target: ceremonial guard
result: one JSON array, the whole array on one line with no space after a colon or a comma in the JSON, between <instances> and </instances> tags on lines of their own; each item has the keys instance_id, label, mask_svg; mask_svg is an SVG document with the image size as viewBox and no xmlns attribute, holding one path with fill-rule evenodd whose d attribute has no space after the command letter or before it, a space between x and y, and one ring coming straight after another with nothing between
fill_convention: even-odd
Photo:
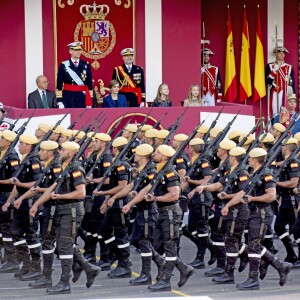
<instances>
[{"instance_id":1,"label":"ceremonial guard","mask_svg":"<svg viewBox=\"0 0 300 300\"><path fill-rule=\"evenodd\" d=\"M295 90L294 74L292 66L284 61L285 56L288 51L285 47L281 46L282 47L276 47L273 52L276 57L276 61L268 64L265 70L266 84L270 85L270 96L271 102L272 116L281 113L281 106L287 107L287 99L289 94L294 94Z\"/></svg>"},{"instance_id":2,"label":"ceremonial guard","mask_svg":"<svg viewBox=\"0 0 300 300\"><path fill-rule=\"evenodd\" d=\"M262 175L260 183L254 182L255 186L249 196L245 191L250 187L245 187L243 191L238 192L225 206L222 211L222 214L226 216L229 208L240 203L248 203L250 212L248 223L248 256L250 265L248 279L244 282L236 285L237 289L244 290L256 290L260 288L260 285L258 279L260 260L262 259L274 267L278 271L280 279L279 283L282 287L286 282L288 273L290 272L292 265L287 263L282 263L270 252L262 245L261 241L264 237L267 227L271 226L271 224L273 217L273 212L270 203L276 199L276 184L272 175L266 170L262 169L267 156L267 152L260 148L253 148L249 154L249 165L253 170L252 177L254 177L256 173L265 171Z\"/></svg>"},{"instance_id":3,"label":"ceremonial guard","mask_svg":"<svg viewBox=\"0 0 300 300\"><path fill-rule=\"evenodd\" d=\"M70 59L62 62L59 67L57 75L57 86L56 95L59 108L74 108L91 107L92 105L93 90L92 85L92 75L91 68L89 63L85 61L80 59L82 52L81 42L74 42L67 45L69 48L69 52L71 55Z\"/></svg>"},{"instance_id":4,"label":"ceremonial guard","mask_svg":"<svg viewBox=\"0 0 300 300\"><path fill-rule=\"evenodd\" d=\"M121 51L121 54L125 64L115 67L113 72L112 79L116 79L120 84L120 92L126 96L127 102L129 107L138 107L141 103L146 101L145 96L145 89L144 72L142 67L133 64L134 49L130 48L126 48Z\"/></svg>"},{"instance_id":5,"label":"ceremonial guard","mask_svg":"<svg viewBox=\"0 0 300 300\"><path fill-rule=\"evenodd\" d=\"M0 139L0 151L1 149L0 158L0 203L1 207L5 204L10 195L14 186L13 186L9 180L17 170L19 166L19 157L15 150L10 148L10 146L17 136L16 133L9 130L4 130ZM11 232L11 222L12 224L11 215L12 210L11 206L8 206L7 211L2 211L0 214L0 230L2 237L2 241L5 255L8 261L0 267L0 273L12 273L19 270L19 265L17 261L16 251L14 246L12 237Z\"/></svg>"},{"instance_id":6,"label":"ceremonial guard","mask_svg":"<svg viewBox=\"0 0 300 300\"><path fill-rule=\"evenodd\" d=\"M105 213L102 225L102 234L104 241L104 243L108 245L110 253L115 255L115 259L118 259L118 264L115 269L108 273L108 277L113 278L131 277L130 245L129 241L128 232L129 217L122 212L123 205L127 204L127 197L120 198L115 200L108 197L106 199L103 203L100 209L103 214ZM131 167L127 159L121 158L117 165L111 165L110 186L111 188L107 190L94 191L95 196L113 196L125 187L131 180ZM112 142L113 150L113 160L118 159L119 154L128 142L125 137L118 137Z\"/></svg>"},{"instance_id":7,"label":"ceremonial guard","mask_svg":"<svg viewBox=\"0 0 300 300\"><path fill-rule=\"evenodd\" d=\"M204 62L203 60L203 65L201 69L201 79L202 93L202 97L204 100L204 105L207 106L215 106L216 101L221 98L222 94L221 89L221 85L219 68L210 64L210 60L212 55L214 55L214 54L210 49L206 48L205 47L202 51Z\"/></svg>"},{"instance_id":8,"label":"ceremonial guard","mask_svg":"<svg viewBox=\"0 0 300 300\"><path fill-rule=\"evenodd\" d=\"M23 202L13 210L13 219L11 227L11 233L18 257L20 258L23 264L21 269L15 273L15 277L23 281L27 281L34 280L41 275L40 257L41 245L37 237L38 223L38 218L29 218L29 210L35 200L34 194L31 198ZM24 134L20 136L19 143L19 151L22 156L21 165L20 169L17 171L20 175L15 175L10 179L11 183L15 185L11 193L6 202L2 207L2 211L6 212L8 208L14 200L27 192L34 184L41 174L42 170L40 161L37 154L31 153L38 142L37 138L33 135L29 134Z\"/></svg>"}]
</instances>

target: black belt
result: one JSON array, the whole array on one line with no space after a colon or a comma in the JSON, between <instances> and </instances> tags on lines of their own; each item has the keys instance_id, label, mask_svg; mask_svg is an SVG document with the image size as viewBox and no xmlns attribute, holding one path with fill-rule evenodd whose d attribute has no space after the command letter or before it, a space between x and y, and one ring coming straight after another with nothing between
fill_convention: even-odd
<instances>
[{"instance_id":1,"label":"black belt","mask_svg":"<svg viewBox=\"0 0 300 300\"><path fill-rule=\"evenodd\" d=\"M65 201L57 201L57 203L55 204L60 205L68 205L70 204L83 202L83 199L77 199L79 200Z\"/></svg>"},{"instance_id":2,"label":"black belt","mask_svg":"<svg viewBox=\"0 0 300 300\"><path fill-rule=\"evenodd\" d=\"M5 197L9 197L11 193L12 192L0 192L0 196Z\"/></svg>"},{"instance_id":3,"label":"black belt","mask_svg":"<svg viewBox=\"0 0 300 300\"><path fill-rule=\"evenodd\" d=\"M158 212L166 211L174 209L176 204L172 204L172 205L165 206L158 208Z\"/></svg>"}]
</instances>

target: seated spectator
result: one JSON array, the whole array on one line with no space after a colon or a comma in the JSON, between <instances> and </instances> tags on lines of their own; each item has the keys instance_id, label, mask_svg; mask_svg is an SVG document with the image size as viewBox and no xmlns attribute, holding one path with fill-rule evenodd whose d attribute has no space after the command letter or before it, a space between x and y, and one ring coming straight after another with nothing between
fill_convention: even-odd
<instances>
[{"instance_id":1,"label":"seated spectator","mask_svg":"<svg viewBox=\"0 0 300 300\"><path fill-rule=\"evenodd\" d=\"M125 95L119 94L120 86L118 81L116 80L112 80L109 85L110 91L110 95L105 96L103 99L103 103L102 107L114 108L119 107L127 107L127 103Z\"/></svg>"},{"instance_id":2,"label":"seated spectator","mask_svg":"<svg viewBox=\"0 0 300 300\"><path fill-rule=\"evenodd\" d=\"M191 106L202 106L202 100L200 97L200 90L199 85L195 84L192 84L189 89L188 98L184 100L184 104L183 105L184 107Z\"/></svg>"},{"instance_id":3,"label":"seated spectator","mask_svg":"<svg viewBox=\"0 0 300 300\"><path fill-rule=\"evenodd\" d=\"M172 105L172 101L173 100L169 99L169 89L167 84L166 83L162 83L164 84L159 85L156 98L155 99L153 102L153 107L171 107Z\"/></svg>"}]
</instances>

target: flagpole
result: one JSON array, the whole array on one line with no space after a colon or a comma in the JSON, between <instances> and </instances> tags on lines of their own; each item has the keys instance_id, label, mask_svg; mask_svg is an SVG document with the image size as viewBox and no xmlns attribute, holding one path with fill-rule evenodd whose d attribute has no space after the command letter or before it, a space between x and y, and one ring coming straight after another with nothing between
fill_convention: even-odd
<instances>
[{"instance_id":1,"label":"flagpole","mask_svg":"<svg viewBox=\"0 0 300 300\"><path fill-rule=\"evenodd\" d=\"M260 118L262 118L262 99L261 98L259 99L260 103Z\"/></svg>"}]
</instances>

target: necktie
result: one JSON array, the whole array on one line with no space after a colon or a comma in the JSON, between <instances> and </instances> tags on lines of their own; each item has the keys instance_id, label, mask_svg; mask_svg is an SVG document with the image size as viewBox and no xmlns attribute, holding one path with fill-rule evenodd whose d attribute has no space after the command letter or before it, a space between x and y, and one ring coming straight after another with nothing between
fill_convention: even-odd
<instances>
[{"instance_id":1,"label":"necktie","mask_svg":"<svg viewBox=\"0 0 300 300\"><path fill-rule=\"evenodd\" d=\"M44 108L49 108L48 105L46 97L45 91L42 91L42 97Z\"/></svg>"},{"instance_id":2,"label":"necktie","mask_svg":"<svg viewBox=\"0 0 300 300\"><path fill-rule=\"evenodd\" d=\"M131 71L131 66L129 66L127 67L129 74Z\"/></svg>"},{"instance_id":3,"label":"necktie","mask_svg":"<svg viewBox=\"0 0 300 300\"><path fill-rule=\"evenodd\" d=\"M74 61L74 64L77 69L78 63L78 61Z\"/></svg>"}]
</instances>

